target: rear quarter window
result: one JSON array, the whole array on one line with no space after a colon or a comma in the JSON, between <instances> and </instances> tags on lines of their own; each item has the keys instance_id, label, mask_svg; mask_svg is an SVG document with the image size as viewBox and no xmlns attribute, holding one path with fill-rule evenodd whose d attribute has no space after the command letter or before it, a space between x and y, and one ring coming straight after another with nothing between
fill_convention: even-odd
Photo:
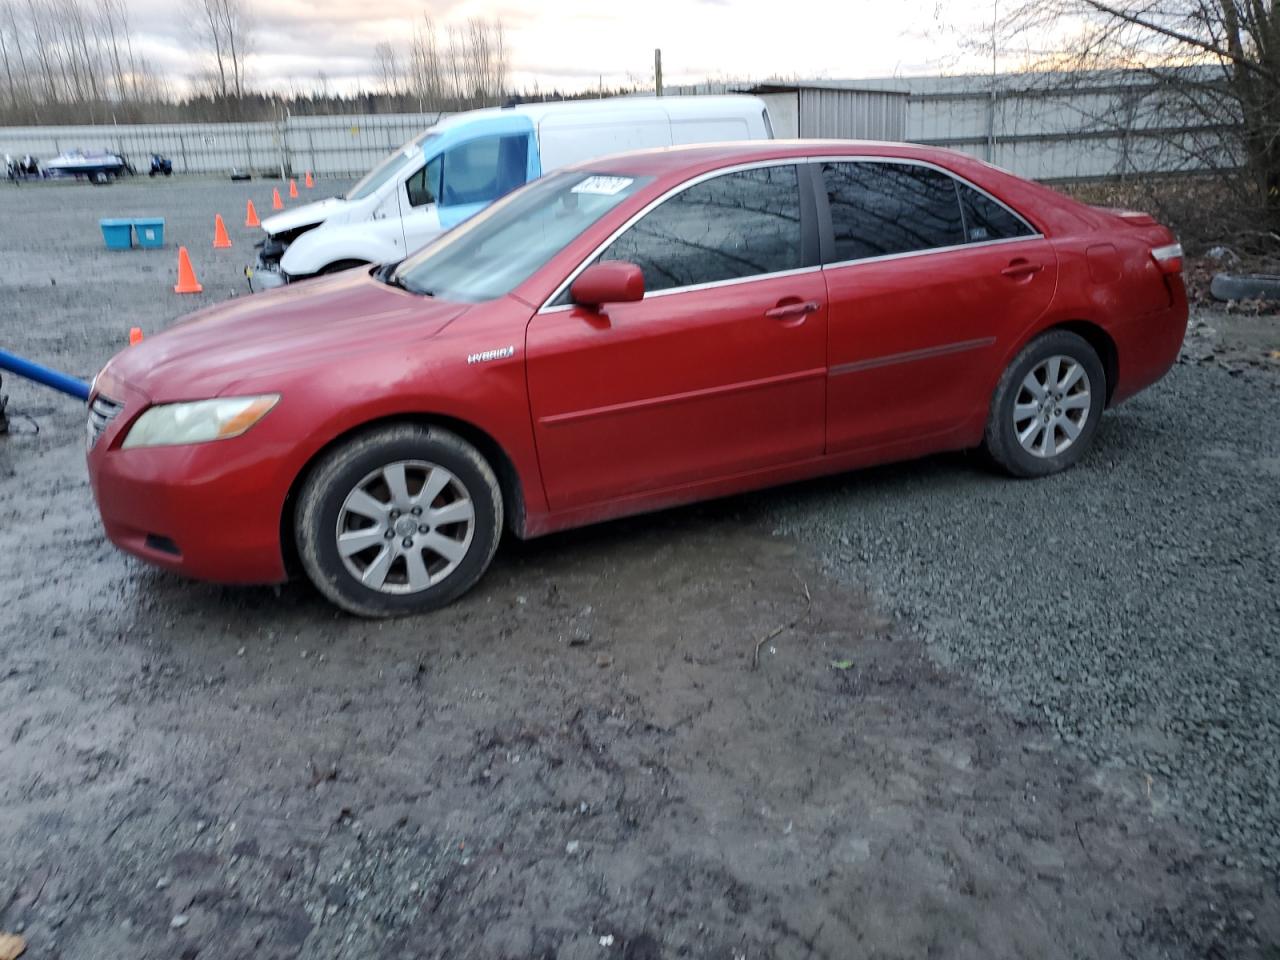
<instances>
[{"instance_id":1,"label":"rear quarter window","mask_svg":"<svg viewBox=\"0 0 1280 960\"><path fill-rule=\"evenodd\" d=\"M965 184L958 183L965 230L965 237L968 242L978 242L1031 236L1036 233L1024 220L994 199Z\"/></svg>"}]
</instances>

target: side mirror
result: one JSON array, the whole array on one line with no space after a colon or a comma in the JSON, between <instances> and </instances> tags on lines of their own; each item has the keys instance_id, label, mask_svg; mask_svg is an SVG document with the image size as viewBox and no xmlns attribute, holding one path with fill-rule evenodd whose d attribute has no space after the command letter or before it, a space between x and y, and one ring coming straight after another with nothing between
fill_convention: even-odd
<instances>
[{"instance_id":1,"label":"side mirror","mask_svg":"<svg viewBox=\"0 0 1280 960\"><path fill-rule=\"evenodd\" d=\"M573 302L586 307L597 308L607 303L630 302L642 300L645 292L644 278L641 268L633 263L622 261L606 261L591 265L578 276L570 287L570 294Z\"/></svg>"}]
</instances>

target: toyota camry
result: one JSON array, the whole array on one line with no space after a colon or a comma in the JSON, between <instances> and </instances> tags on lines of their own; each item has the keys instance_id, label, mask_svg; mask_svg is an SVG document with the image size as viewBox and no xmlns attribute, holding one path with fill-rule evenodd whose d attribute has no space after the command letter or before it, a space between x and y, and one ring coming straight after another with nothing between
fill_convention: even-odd
<instances>
[{"instance_id":1,"label":"toyota camry","mask_svg":"<svg viewBox=\"0 0 1280 960\"><path fill-rule=\"evenodd\" d=\"M1014 477L1041 477L1069 468L1086 454L1106 410L1156 382L1175 361L1188 318L1179 247L1170 231L1142 213L1093 208L956 152L898 144L808 141L702 146L620 155L548 175L522 188L398 264L350 271L213 306L113 358L96 379L90 400L87 468L108 537L143 560L190 576L231 583L277 583L299 568L330 601L358 615L386 616L439 608L471 588L489 566L504 529L522 539L614 517L939 451L978 448Z\"/></svg>"}]
</instances>

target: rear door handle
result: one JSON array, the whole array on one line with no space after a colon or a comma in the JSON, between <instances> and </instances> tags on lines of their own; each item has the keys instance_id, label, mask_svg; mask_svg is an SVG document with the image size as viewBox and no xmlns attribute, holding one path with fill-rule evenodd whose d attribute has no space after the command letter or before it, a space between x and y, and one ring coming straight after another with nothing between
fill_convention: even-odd
<instances>
[{"instance_id":1,"label":"rear door handle","mask_svg":"<svg viewBox=\"0 0 1280 960\"><path fill-rule=\"evenodd\" d=\"M1042 265L1024 260L1015 260L1001 270L1002 275L1015 278L1029 276L1038 272L1042 269Z\"/></svg>"},{"instance_id":2,"label":"rear door handle","mask_svg":"<svg viewBox=\"0 0 1280 960\"><path fill-rule=\"evenodd\" d=\"M812 301L796 302L779 305L765 312L765 317L770 319L785 320L792 320L800 318L819 309L819 303Z\"/></svg>"}]
</instances>

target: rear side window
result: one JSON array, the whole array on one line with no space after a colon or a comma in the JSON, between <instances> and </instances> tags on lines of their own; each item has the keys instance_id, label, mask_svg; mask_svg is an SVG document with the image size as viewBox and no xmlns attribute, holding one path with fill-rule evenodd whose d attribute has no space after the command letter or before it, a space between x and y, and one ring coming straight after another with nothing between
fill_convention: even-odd
<instances>
[{"instance_id":1,"label":"rear side window","mask_svg":"<svg viewBox=\"0 0 1280 960\"><path fill-rule=\"evenodd\" d=\"M990 197L962 183L956 182L959 191L967 242L978 242L1014 238L1034 235L1033 229L1017 215Z\"/></svg>"},{"instance_id":2,"label":"rear side window","mask_svg":"<svg viewBox=\"0 0 1280 960\"><path fill-rule=\"evenodd\" d=\"M953 178L934 168L910 164L858 161L824 163L822 169L830 207L835 241L835 261L840 262L959 245L966 241L960 203Z\"/></svg>"},{"instance_id":3,"label":"rear side window","mask_svg":"<svg viewBox=\"0 0 1280 960\"><path fill-rule=\"evenodd\" d=\"M667 199L627 230L602 253L599 259L629 261L641 266L648 292L779 272L802 266L800 204L797 169L793 164L730 172L697 184Z\"/></svg>"}]
</instances>

